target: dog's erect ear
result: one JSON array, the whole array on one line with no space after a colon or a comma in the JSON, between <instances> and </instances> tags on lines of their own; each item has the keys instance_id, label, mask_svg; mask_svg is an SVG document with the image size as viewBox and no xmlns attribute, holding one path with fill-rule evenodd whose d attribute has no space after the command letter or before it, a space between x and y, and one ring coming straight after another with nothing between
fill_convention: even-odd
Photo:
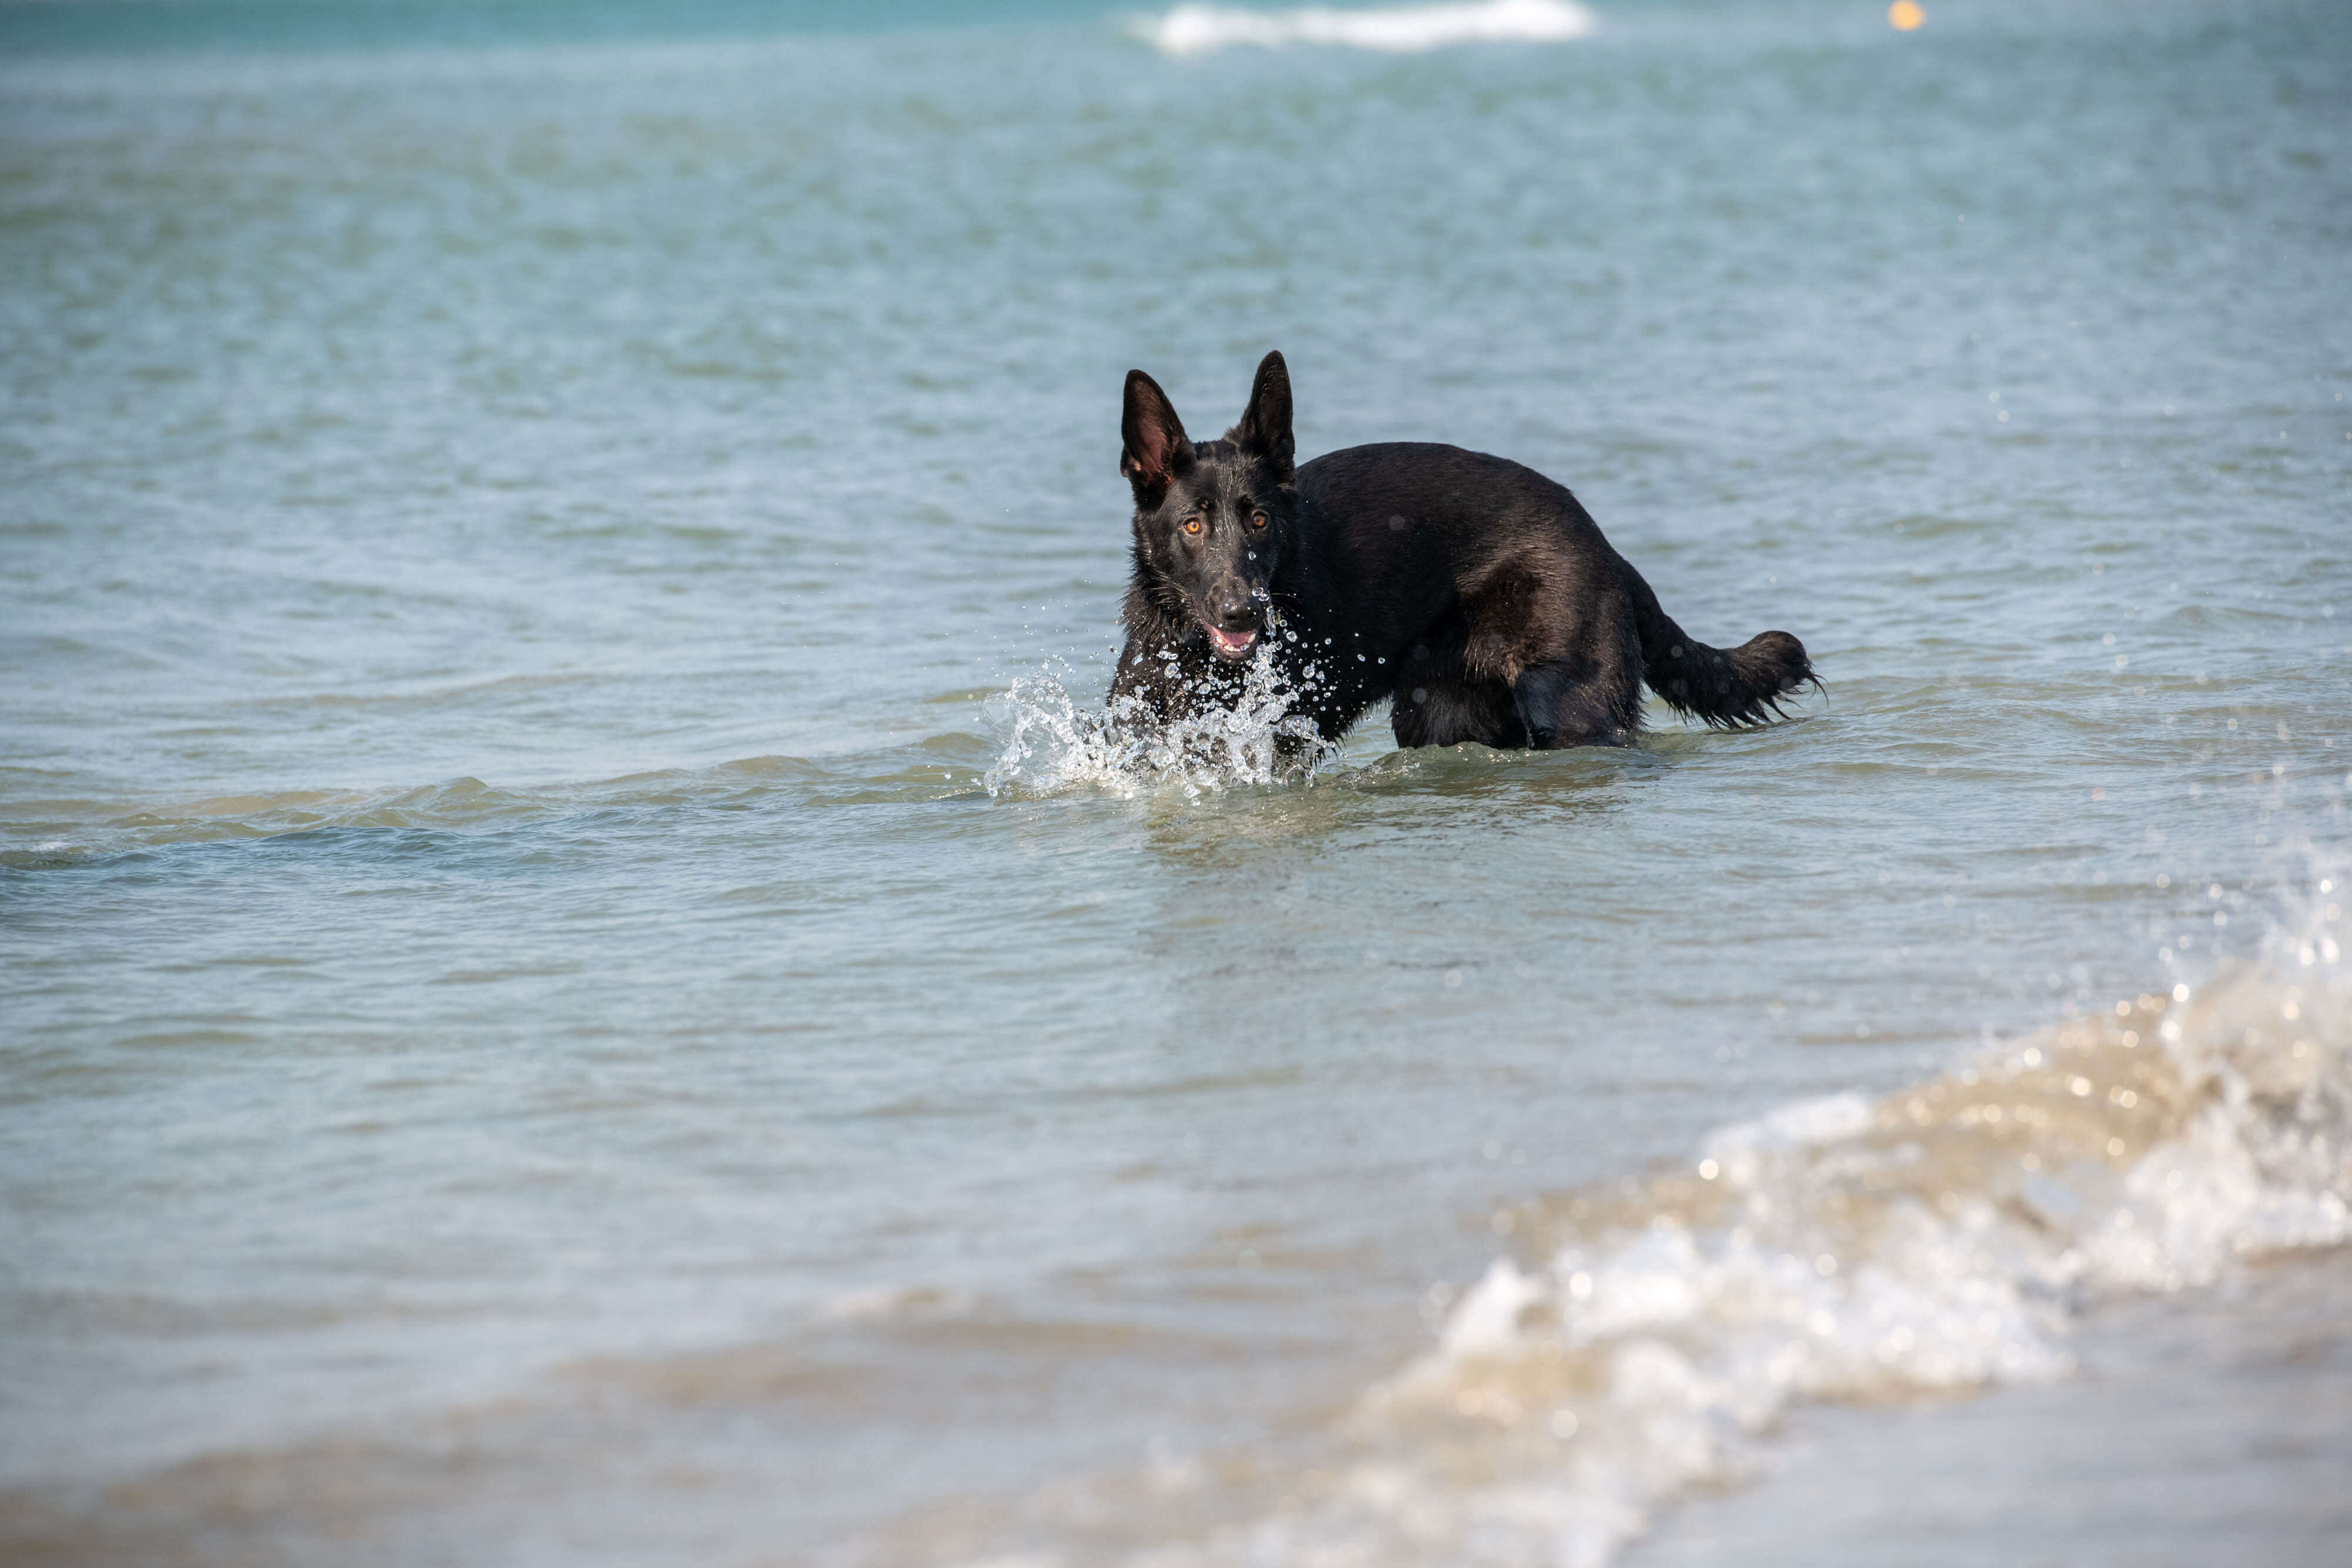
<instances>
[{"instance_id":1,"label":"dog's erect ear","mask_svg":"<svg viewBox=\"0 0 2352 1568\"><path fill-rule=\"evenodd\" d=\"M1292 393L1286 363L1279 351L1271 351L1262 361L1255 376L1248 406L1227 437L1268 462L1276 469L1280 483L1290 482L1294 455Z\"/></svg>"},{"instance_id":2,"label":"dog's erect ear","mask_svg":"<svg viewBox=\"0 0 2352 1568\"><path fill-rule=\"evenodd\" d=\"M1192 449L1180 419L1163 390L1141 370L1130 370L1126 380L1122 424L1123 450L1119 470L1128 476L1140 497L1162 494L1177 474L1192 462Z\"/></svg>"}]
</instances>

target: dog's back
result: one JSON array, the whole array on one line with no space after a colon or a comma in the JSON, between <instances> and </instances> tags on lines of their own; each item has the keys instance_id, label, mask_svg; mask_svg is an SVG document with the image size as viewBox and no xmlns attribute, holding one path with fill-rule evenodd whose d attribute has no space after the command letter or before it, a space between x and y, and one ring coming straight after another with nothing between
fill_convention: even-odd
<instances>
[{"instance_id":1,"label":"dog's back","mask_svg":"<svg viewBox=\"0 0 2352 1568\"><path fill-rule=\"evenodd\" d=\"M1782 695L1812 676L1801 643L1788 633L1770 631L1727 653L1691 640L1664 612L1646 582L1614 549L1569 489L1520 464L1447 445L1395 443L1343 449L1300 466L1297 477L1306 537L1345 562L1346 592L1317 608L1316 619L1341 628L1340 645L1390 659L1396 671L1392 720L1401 745L1475 740L1509 747L1627 742L1640 729L1640 688L1645 679L1672 707L1717 726L1761 722Z\"/></svg>"}]
</instances>

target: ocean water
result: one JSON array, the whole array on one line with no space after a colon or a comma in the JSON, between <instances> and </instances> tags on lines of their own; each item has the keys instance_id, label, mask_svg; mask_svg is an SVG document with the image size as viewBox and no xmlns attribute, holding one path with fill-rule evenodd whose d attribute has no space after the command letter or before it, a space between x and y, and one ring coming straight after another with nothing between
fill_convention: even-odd
<instances>
[{"instance_id":1,"label":"ocean water","mask_svg":"<svg viewBox=\"0 0 2352 1568\"><path fill-rule=\"evenodd\" d=\"M32 1563L1069 1565L2343 1562L2352 1449L2352 14L2330 4L1944 0L1905 34L1874 4L1444 4L1400 8L278 4L0 7L0 1561ZM1198 434L1231 420L1266 348L1291 362L1302 455L1374 439L1442 439L1516 457L1569 484L1694 635L1796 632L1826 682L1790 723L1733 734L1657 725L1627 751L1393 751L1380 714L1305 779L1121 757L1099 728L1128 538L1116 426L1123 371L1150 369Z\"/></svg>"}]
</instances>

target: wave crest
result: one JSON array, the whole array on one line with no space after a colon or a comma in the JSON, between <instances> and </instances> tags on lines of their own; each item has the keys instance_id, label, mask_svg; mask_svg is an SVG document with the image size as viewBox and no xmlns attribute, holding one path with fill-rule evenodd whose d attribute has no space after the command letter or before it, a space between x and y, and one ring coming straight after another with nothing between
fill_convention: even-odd
<instances>
[{"instance_id":1,"label":"wave crest","mask_svg":"<svg viewBox=\"0 0 2352 1568\"><path fill-rule=\"evenodd\" d=\"M1349 10L1316 6L1280 12L1263 12L1193 3L1177 5L1162 16L1139 18L1138 34L1168 54L1187 57L1234 46L1277 47L1298 43L1332 45L1404 54L1473 42L1563 42L1589 36L1598 24L1594 13L1570 0L1464 0L1460 3Z\"/></svg>"},{"instance_id":2,"label":"wave crest","mask_svg":"<svg viewBox=\"0 0 2352 1568\"><path fill-rule=\"evenodd\" d=\"M1454 1298L1432 1292L1438 1343L1419 1359L1365 1391L1307 1452L1282 1447L1185 1457L1040 1496L1030 1520L1085 1543L1022 1561L1214 1568L1243 1562L1328 1563L1389 1568L1441 1562L1474 1568L1601 1568L1664 1505L1699 1488L1741 1480L1758 1466L1768 1429L1800 1402L1876 1403L2057 1379L2072 1370L2071 1328L2086 1306L2125 1292L2189 1290L2263 1255L2352 1242L2352 974L2342 961L2339 906L2327 903L2302 931L2191 991L2168 988L1983 1054L1957 1071L1876 1100L1852 1093L1797 1103L1713 1134L1685 1165L1592 1190L1534 1198L1496 1218L1521 1246Z\"/></svg>"},{"instance_id":3,"label":"wave crest","mask_svg":"<svg viewBox=\"0 0 2352 1568\"><path fill-rule=\"evenodd\" d=\"M1509 1217L1541 1261L1498 1260L1446 1314L1436 1349L1365 1397L1354 1421L1369 1457L1326 1500L1313 1534L1352 1541L1369 1562L1391 1560L1407 1534L1465 1543L1462 1561L1579 1567L1604 1563L1658 1504L1696 1485L1734 1478L1747 1466L1748 1438L1798 1400L1871 1401L2060 1377L2071 1368L2068 1326L2084 1304L2125 1291L2182 1290L2212 1282L2243 1259L2352 1241L2352 992L2327 904L2304 936L2219 976L2200 991L2140 996L1876 1103L1851 1093L1794 1106L1716 1134L1690 1166L1620 1192L1531 1202Z\"/></svg>"}]
</instances>

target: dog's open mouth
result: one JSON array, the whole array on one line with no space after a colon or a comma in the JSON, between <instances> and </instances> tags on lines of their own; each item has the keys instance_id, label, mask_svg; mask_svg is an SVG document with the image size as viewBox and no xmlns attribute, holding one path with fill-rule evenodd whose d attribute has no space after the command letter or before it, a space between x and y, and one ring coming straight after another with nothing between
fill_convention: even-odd
<instances>
[{"instance_id":1,"label":"dog's open mouth","mask_svg":"<svg viewBox=\"0 0 2352 1568\"><path fill-rule=\"evenodd\" d=\"M1212 626L1205 628L1213 649L1221 656L1230 659L1240 659L1247 656L1254 648L1259 633L1255 630L1229 632Z\"/></svg>"}]
</instances>

